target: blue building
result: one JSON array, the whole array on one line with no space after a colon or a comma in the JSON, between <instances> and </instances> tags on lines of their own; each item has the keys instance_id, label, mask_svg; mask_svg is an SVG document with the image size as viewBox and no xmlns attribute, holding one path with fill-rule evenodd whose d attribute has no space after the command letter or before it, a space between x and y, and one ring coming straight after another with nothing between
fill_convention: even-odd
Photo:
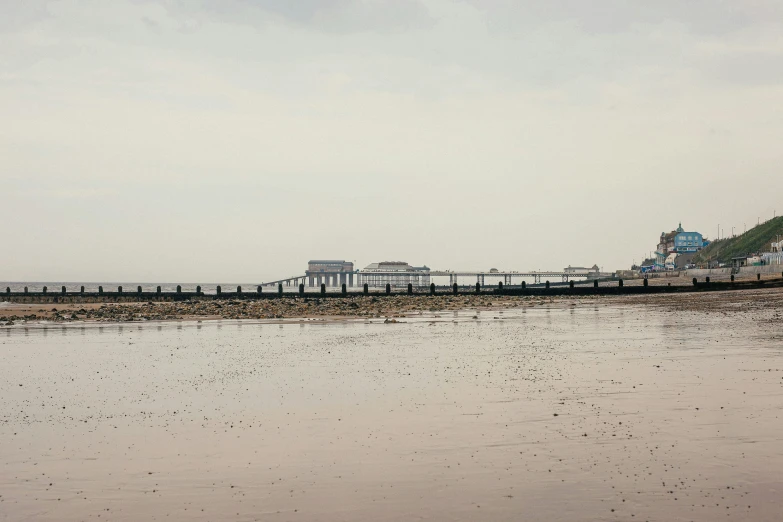
<instances>
[{"instance_id":1,"label":"blue building","mask_svg":"<svg viewBox=\"0 0 783 522\"><path fill-rule=\"evenodd\" d=\"M674 237L674 243L673 248L668 251L680 254L685 253L697 252L709 244L709 241L705 241L701 233L695 232L685 232L680 224Z\"/></svg>"}]
</instances>

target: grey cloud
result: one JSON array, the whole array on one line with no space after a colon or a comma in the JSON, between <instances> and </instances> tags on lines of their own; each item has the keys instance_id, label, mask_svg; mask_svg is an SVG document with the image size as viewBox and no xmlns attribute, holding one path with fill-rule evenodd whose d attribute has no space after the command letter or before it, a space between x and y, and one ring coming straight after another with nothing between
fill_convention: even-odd
<instances>
[{"instance_id":1,"label":"grey cloud","mask_svg":"<svg viewBox=\"0 0 783 522\"><path fill-rule=\"evenodd\" d=\"M268 12L277 14L285 18L296 22L305 23L309 22L320 13L347 8L352 2L345 0L310 0L290 1L268 0L237 0L230 2L209 2L209 6L216 10L221 10L225 15L232 11L242 11L252 9L259 9Z\"/></svg>"},{"instance_id":2,"label":"grey cloud","mask_svg":"<svg viewBox=\"0 0 783 522\"><path fill-rule=\"evenodd\" d=\"M711 78L721 84L748 85L783 85L783 52L778 54L757 52L753 53L745 52L729 56L724 56L706 60L702 65L703 72Z\"/></svg>"},{"instance_id":3,"label":"grey cloud","mask_svg":"<svg viewBox=\"0 0 783 522\"><path fill-rule=\"evenodd\" d=\"M782 47L776 35L783 32L783 3L766 0L751 2L732 2L709 0L603 0L597 3L578 0L459 0L462 5L471 7L481 14L490 37L481 40L477 45L484 47L476 51L473 43L458 50L448 49L443 53L445 60L491 75L503 70L503 80L507 85L549 88L569 86L581 81L602 83L644 78L648 81L668 81L679 71L708 82L718 80L730 83L761 84L778 83Z\"/></svg>"},{"instance_id":4,"label":"grey cloud","mask_svg":"<svg viewBox=\"0 0 783 522\"><path fill-rule=\"evenodd\" d=\"M297 1L279 0L203 0L200 7L227 22L249 24L268 23L282 20L288 23L326 32L350 33L370 31L375 32L396 31L430 26L434 21L425 6L420 0L301 0Z\"/></svg>"},{"instance_id":5,"label":"grey cloud","mask_svg":"<svg viewBox=\"0 0 783 522\"><path fill-rule=\"evenodd\" d=\"M143 15L142 20L142 21L147 28L151 31L156 33L160 31L160 24L154 20L149 17Z\"/></svg>"},{"instance_id":6,"label":"grey cloud","mask_svg":"<svg viewBox=\"0 0 783 522\"><path fill-rule=\"evenodd\" d=\"M521 32L543 23L573 23L586 32L607 33L626 31L635 24L650 24L673 23L682 24L695 34L720 35L772 20L783 20L783 4L776 0L759 0L752 2L741 2L733 0L603 0L596 2L581 0L463 0L486 12L491 28L502 31Z\"/></svg>"},{"instance_id":7,"label":"grey cloud","mask_svg":"<svg viewBox=\"0 0 783 522\"><path fill-rule=\"evenodd\" d=\"M18 0L4 0L11 3L2 6L0 9L0 32L4 32L17 29L32 23L45 19L49 17L48 6L50 2L32 0L28 1Z\"/></svg>"}]
</instances>

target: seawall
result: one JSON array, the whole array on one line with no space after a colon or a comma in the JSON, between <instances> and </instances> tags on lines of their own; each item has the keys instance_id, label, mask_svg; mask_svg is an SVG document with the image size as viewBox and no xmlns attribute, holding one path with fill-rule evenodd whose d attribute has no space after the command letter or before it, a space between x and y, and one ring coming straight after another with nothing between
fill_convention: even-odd
<instances>
[{"instance_id":1,"label":"seawall","mask_svg":"<svg viewBox=\"0 0 783 522\"><path fill-rule=\"evenodd\" d=\"M685 270L685 275L688 277L709 277L716 276L730 276L732 272L732 268L716 268L712 269L691 269Z\"/></svg>"},{"instance_id":2,"label":"seawall","mask_svg":"<svg viewBox=\"0 0 783 522\"><path fill-rule=\"evenodd\" d=\"M783 265L766 265L762 266L756 266L742 267L738 270L740 275L757 274L772 274L781 273L783 270Z\"/></svg>"}]
</instances>

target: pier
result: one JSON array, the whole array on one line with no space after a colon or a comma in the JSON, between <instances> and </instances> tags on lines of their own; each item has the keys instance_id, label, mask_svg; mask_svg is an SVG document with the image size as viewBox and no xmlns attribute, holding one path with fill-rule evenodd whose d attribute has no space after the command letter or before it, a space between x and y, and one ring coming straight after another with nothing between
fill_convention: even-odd
<instances>
[{"instance_id":1,"label":"pier","mask_svg":"<svg viewBox=\"0 0 783 522\"><path fill-rule=\"evenodd\" d=\"M458 283L460 278L474 280L481 285L485 285L488 278L491 284L494 277L499 281L502 276L502 281L505 286L513 285L516 278L517 284L521 284L521 280L528 279L533 279L535 284L540 284L546 280L558 280L565 283L573 279L582 278L586 279L591 277L591 272L557 271L533 271L527 272L507 271L431 271L430 276L448 276L450 279L450 284Z\"/></svg>"},{"instance_id":2,"label":"pier","mask_svg":"<svg viewBox=\"0 0 783 522\"><path fill-rule=\"evenodd\" d=\"M366 283L371 287L382 288L389 283L393 288L406 287L409 283L418 288L425 288L430 285L432 277L448 277L450 286L467 280L469 284L477 283L483 286L488 283L501 282L506 286L521 285L523 281L532 279L534 284L540 284L547 280L565 283L575 279L596 279L600 276L609 277L609 274L602 274L589 269L521 271L503 271L494 269L487 271L465 270L433 270L425 266L417 267L398 261L373 263L360 270L354 269L353 263L340 260L311 260L308 265L308 270L302 275L296 275L262 283L262 286L274 287L280 285L287 287L297 287L301 284L311 288L323 285L327 288L346 286L350 288L354 287L354 281L359 288Z\"/></svg>"}]
</instances>

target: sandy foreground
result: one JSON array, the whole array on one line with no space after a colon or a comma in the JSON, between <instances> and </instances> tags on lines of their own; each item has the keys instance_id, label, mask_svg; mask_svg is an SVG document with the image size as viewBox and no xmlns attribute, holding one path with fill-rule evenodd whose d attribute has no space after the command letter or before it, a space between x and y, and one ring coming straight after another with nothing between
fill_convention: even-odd
<instances>
[{"instance_id":1,"label":"sandy foreground","mask_svg":"<svg viewBox=\"0 0 783 522\"><path fill-rule=\"evenodd\" d=\"M54 311L43 312L49 320L19 321L0 330L0 520L86 520L311 521L421 520L642 521L780 521L783 514L783 291L752 291L582 299L454 298L359 302L359 310L309 309L276 310L283 318L266 318L270 310L247 310L238 303L210 316L200 309L157 309L167 321L138 321L146 305L98 305L90 309L104 316L53 321ZM348 320L300 321L296 318L343 318ZM220 320L177 321L212 316Z\"/></svg>"}]
</instances>

